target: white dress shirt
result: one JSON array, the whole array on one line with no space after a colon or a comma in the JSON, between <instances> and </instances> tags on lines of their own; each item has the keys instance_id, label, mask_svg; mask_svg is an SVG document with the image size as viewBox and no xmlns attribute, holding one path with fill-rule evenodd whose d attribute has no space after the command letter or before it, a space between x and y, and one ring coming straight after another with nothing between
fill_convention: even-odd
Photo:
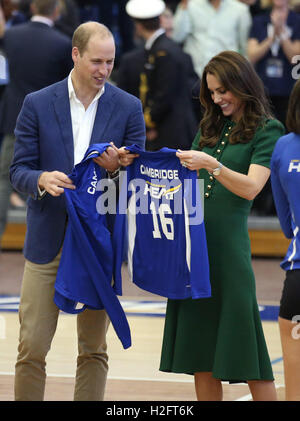
<instances>
[{"instance_id":1,"label":"white dress shirt","mask_svg":"<svg viewBox=\"0 0 300 421\"><path fill-rule=\"evenodd\" d=\"M91 103L85 111L85 108L81 101L77 97L73 85L71 77L72 70L68 78L68 88L70 104L73 137L74 147L74 166L80 162L83 158L85 153L89 146L90 142L96 114L99 99L105 90L104 86L96 95ZM43 197L46 192L45 190L41 190L38 185L38 192L40 197Z\"/></svg>"},{"instance_id":2,"label":"white dress shirt","mask_svg":"<svg viewBox=\"0 0 300 421\"><path fill-rule=\"evenodd\" d=\"M86 110L84 106L81 102L77 97L74 89L71 77L73 69L68 78L68 88L69 94L71 115L73 135L74 147L74 165L78 164L83 158L85 153L89 146L91 138L96 113L98 105L99 98L103 95L105 89L104 87L98 92L89 106Z\"/></svg>"}]
</instances>

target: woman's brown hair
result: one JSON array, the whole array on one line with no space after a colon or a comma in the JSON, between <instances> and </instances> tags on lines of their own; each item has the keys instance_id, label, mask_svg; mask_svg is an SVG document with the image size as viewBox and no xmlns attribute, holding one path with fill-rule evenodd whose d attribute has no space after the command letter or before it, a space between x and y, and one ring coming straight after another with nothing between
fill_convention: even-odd
<instances>
[{"instance_id":1,"label":"woman's brown hair","mask_svg":"<svg viewBox=\"0 0 300 421\"><path fill-rule=\"evenodd\" d=\"M200 89L200 101L204 109L204 114L200 123L201 135L199 146L201 150L205 146L213 147L219 141L224 124L225 118L220 107L214 103L207 85L206 77L208 73L213 75L217 78L224 89L230 91L234 95L241 100L244 105L242 117L233 128L229 139L230 143L248 143L253 137L258 127L266 120L273 117L270 108L270 104L266 97L264 87L262 82L255 71L251 63L244 57L238 53L231 51L224 51L211 59L204 69Z\"/></svg>"},{"instance_id":2,"label":"woman's brown hair","mask_svg":"<svg viewBox=\"0 0 300 421\"><path fill-rule=\"evenodd\" d=\"M288 131L300 134L300 79L299 79L294 86L290 96L289 101L286 122L286 128L287 126Z\"/></svg>"}]
</instances>

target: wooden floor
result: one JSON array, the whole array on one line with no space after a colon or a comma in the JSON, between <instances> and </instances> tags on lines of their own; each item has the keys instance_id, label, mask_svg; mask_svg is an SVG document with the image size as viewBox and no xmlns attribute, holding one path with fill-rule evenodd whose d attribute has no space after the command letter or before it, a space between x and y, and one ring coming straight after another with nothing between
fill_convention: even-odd
<instances>
[{"instance_id":1,"label":"wooden floor","mask_svg":"<svg viewBox=\"0 0 300 421\"><path fill-rule=\"evenodd\" d=\"M108 333L109 361L109 374L105 397L105 401L192 401L196 399L192 376L168 373L158 371L166 301L128 283L124 267L124 295L121 301L127 315L132 334L133 346L125 351L111 326ZM21 252L3 252L0 256L0 401L13 401L14 366L16 358L18 339L18 318L17 311L24 260ZM58 328L47 361L47 383L45 397L45 401L72 401L73 392L76 354L75 316L62 313L59 318ZM257 295L261 308L274 308L278 306L282 285L283 273L279 267L280 259L252 259L257 281ZM281 348L277 321L265 319L263 325L272 363L279 400L284 400L284 384ZM242 384L232 385L224 383L224 401L251 400L247 386Z\"/></svg>"},{"instance_id":2,"label":"wooden floor","mask_svg":"<svg viewBox=\"0 0 300 421\"><path fill-rule=\"evenodd\" d=\"M163 373L158 371L163 324L163 317L139 317L129 316L128 318L133 334L133 346L127 350L123 350L111 327L108 334L109 354L109 374L105 400L110 401L125 401L129 400L140 401L195 401L195 395L192 377L187 375ZM75 317L63 314L60 317L57 332L47 359L47 370L48 376L45 400L64 401L72 400L76 356ZM18 324L16 312L7 313L3 312L1 316L5 318L7 335L1 341L0 374L0 401L6 401L13 400L13 374L16 357ZM278 335L277 322L264 322L264 329L272 361L278 390L279 398L283 400L283 382L282 361L275 363L282 358ZM248 388L244 385L232 385L224 384L224 400L250 400Z\"/></svg>"}]
</instances>

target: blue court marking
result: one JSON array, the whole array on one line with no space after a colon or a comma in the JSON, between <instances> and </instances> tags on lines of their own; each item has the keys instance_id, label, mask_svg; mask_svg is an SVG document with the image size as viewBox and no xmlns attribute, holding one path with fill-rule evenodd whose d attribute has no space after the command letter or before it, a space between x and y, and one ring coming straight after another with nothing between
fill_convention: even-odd
<instances>
[{"instance_id":1,"label":"blue court marking","mask_svg":"<svg viewBox=\"0 0 300 421\"><path fill-rule=\"evenodd\" d=\"M279 313L279 306L273 306L269 305L263 306L265 305L259 305L259 309L261 318L261 320L266 321L277 321Z\"/></svg>"},{"instance_id":2,"label":"blue court marking","mask_svg":"<svg viewBox=\"0 0 300 421\"><path fill-rule=\"evenodd\" d=\"M274 365L282 361L283 361L283 357L280 357L271 361L271 364Z\"/></svg>"}]
</instances>

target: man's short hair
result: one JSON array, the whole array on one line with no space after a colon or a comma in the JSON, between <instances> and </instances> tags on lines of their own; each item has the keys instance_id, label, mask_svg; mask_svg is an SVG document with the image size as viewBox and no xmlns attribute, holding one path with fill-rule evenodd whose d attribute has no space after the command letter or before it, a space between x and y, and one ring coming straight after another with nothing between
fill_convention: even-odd
<instances>
[{"instance_id":1,"label":"man's short hair","mask_svg":"<svg viewBox=\"0 0 300 421\"><path fill-rule=\"evenodd\" d=\"M60 0L33 0L32 3L31 3L34 8L35 13L44 16L50 16L54 13L55 9L59 4Z\"/></svg>"},{"instance_id":2,"label":"man's short hair","mask_svg":"<svg viewBox=\"0 0 300 421\"><path fill-rule=\"evenodd\" d=\"M77 47L81 56L85 51L87 47L88 42L92 35L99 35L103 39L109 38L113 38L113 35L109 29L104 25L97 22L89 21L91 22L86 22L78 26L73 35L72 42L72 48Z\"/></svg>"}]
</instances>

